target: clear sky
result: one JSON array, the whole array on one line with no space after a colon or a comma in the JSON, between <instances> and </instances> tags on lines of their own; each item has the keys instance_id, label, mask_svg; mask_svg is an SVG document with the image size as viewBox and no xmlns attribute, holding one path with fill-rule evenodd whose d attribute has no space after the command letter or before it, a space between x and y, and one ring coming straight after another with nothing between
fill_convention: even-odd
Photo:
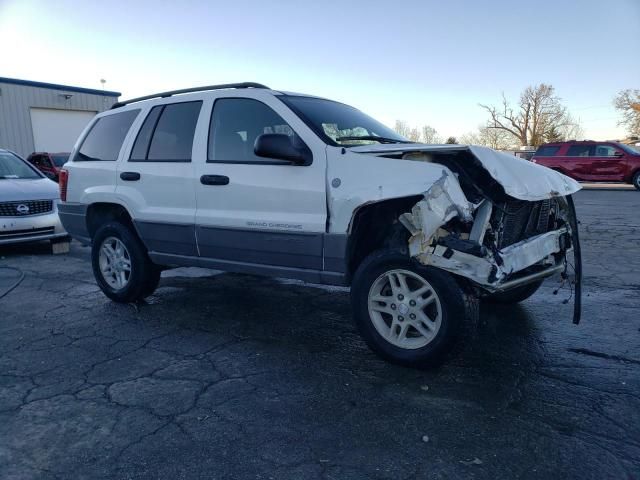
<instances>
[{"instance_id":1,"label":"clear sky","mask_svg":"<svg viewBox=\"0 0 640 480\"><path fill-rule=\"evenodd\" d=\"M587 138L602 139L624 136L624 130L616 126L618 117L611 104L615 94L623 88L640 88L640 0L440 0L382 1L374 0L176 1L144 0L138 1L0 0L0 76L88 87L101 88L100 78L107 79L105 89L120 91L125 98L176 88L237 81L256 81L277 89L310 93L350 103L391 126L397 118L416 125L430 124L443 136L459 135L475 129L487 118L479 103L498 103L502 91L514 100L525 86L542 82L553 84L572 114L580 119Z\"/></svg>"}]
</instances>

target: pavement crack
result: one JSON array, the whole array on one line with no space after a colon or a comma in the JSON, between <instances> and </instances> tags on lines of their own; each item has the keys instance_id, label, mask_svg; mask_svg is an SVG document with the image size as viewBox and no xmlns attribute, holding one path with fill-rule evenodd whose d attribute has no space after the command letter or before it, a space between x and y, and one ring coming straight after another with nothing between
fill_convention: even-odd
<instances>
[{"instance_id":1,"label":"pavement crack","mask_svg":"<svg viewBox=\"0 0 640 480\"><path fill-rule=\"evenodd\" d=\"M568 348L567 350L574 353L591 356L604 359L617 361L627 363L637 364L640 365L640 360L632 359L617 355L610 354L599 352L584 348Z\"/></svg>"}]
</instances>

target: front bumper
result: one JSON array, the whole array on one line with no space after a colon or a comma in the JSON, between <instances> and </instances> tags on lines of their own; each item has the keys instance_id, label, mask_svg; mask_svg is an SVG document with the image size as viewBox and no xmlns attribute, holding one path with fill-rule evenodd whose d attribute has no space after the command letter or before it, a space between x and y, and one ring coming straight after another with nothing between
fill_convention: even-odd
<instances>
[{"instance_id":1,"label":"front bumper","mask_svg":"<svg viewBox=\"0 0 640 480\"><path fill-rule=\"evenodd\" d=\"M57 203L54 200L54 206L52 211L41 215L33 215L14 217L0 217L0 245L47 240L67 237L68 235L61 223L58 213Z\"/></svg>"}]
</instances>

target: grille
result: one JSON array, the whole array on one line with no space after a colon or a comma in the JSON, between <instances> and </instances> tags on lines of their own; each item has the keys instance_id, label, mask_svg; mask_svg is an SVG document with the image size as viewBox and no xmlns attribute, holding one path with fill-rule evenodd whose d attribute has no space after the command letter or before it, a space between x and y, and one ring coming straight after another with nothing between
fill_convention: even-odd
<instances>
[{"instance_id":1,"label":"grille","mask_svg":"<svg viewBox=\"0 0 640 480\"><path fill-rule=\"evenodd\" d=\"M550 207L550 201L546 200L535 202L520 201L516 200L503 204L503 223L504 229L501 237L498 242L498 248L502 248L517 242L548 231Z\"/></svg>"},{"instance_id":2,"label":"grille","mask_svg":"<svg viewBox=\"0 0 640 480\"><path fill-rule=\"evenodd\" d=\"M0 217L10 217L23 216L38 215L50 212L53 210L53 200L33 200L29 201L5 202L0 203Z\"/></svg>"}]
</instances>

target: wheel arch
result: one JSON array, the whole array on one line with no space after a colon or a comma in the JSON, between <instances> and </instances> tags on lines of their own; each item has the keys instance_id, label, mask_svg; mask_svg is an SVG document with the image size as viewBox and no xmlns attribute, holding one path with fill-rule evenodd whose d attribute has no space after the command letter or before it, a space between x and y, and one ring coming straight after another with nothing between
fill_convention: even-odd
<instances>
[{"instance_id":1,"label":"wheel arch","mask_svg":"<svg viewBox=\"0 0 640 480\"><path fill-rule=\"evenodd\" d=\"M127 226L140 238L133 221L132 217L125 206L118 203L108 202L96 202L91 204L87 207L86 218L86 225L90 238L93 239L98 228L105 223L112 221L117 221Z\"/></svg>"},{"instance_id":2,"label":"wheel arch","mask_svg":"<svg viewBox=\"0 0 640 480\"><path fill-rule=\"evenodd\" d=\"M640 175L640 165L639 167L635 167L631 172L629 176L628 181L629 183L633 184L634 178L635 180L636 175Z\"/></svg>"},{"instance_id":3,"label":"wheel arch","mask_svg":"<svg viewBox=\"0 0 640 480\"><path fill-rule=\"evenodd\" d=\"M407 196L366 203L361 205L355 209L350 220L345 255L345 261L349 283L361 262L371 253L384 247L401 249L406 247L409 234L405 227L400 224L398 218L402 213L409 212L416 203L424 198L422 194Z\"/></svg>"}]
</instances>

